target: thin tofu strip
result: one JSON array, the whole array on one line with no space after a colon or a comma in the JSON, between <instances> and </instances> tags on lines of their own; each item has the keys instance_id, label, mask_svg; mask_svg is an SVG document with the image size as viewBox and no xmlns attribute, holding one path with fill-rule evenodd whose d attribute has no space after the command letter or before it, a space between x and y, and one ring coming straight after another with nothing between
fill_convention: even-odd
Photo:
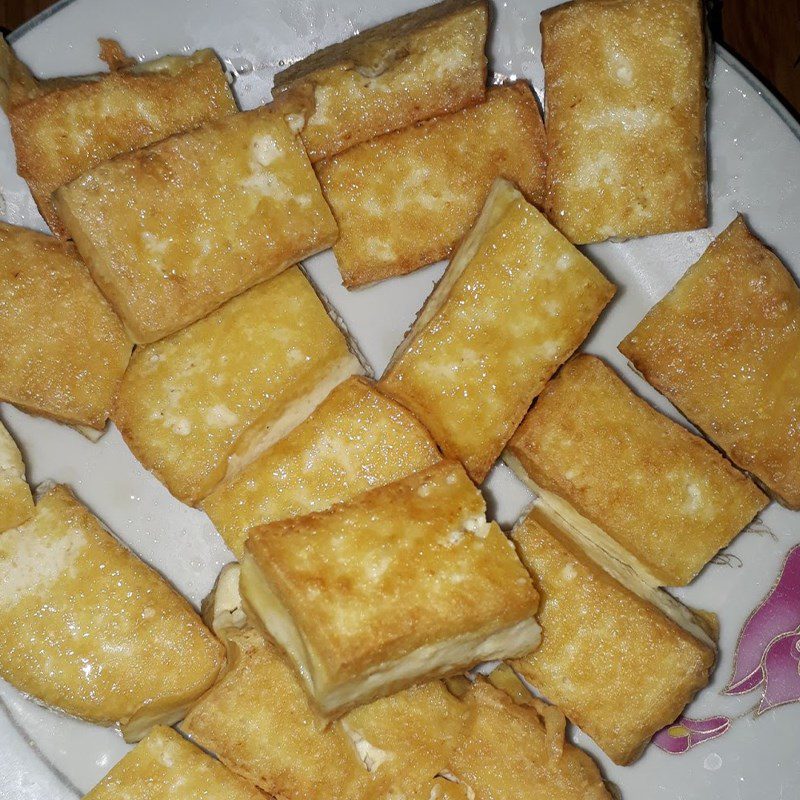
<instances>
[{"instance_id":1,"label":"thin tofu strip","mask_svg":"<svg viewBox=\"0 0 800 800\"><path fill-rule=\"evenodd\" d=\"M704 12L701 0L574 0L544 12L541 25L546 97L548 211L550 218L571 241L580 244L616 237L628 238L706 227L706 154L705 131L706 91Z\"/></svg>"},{"instance_id":2,"label":"thin tofu strip","mask_svg":"<svg viewBox=\"0 0 800 800\"><path fill-rule=\"evenodd\" d=\"M683 586L690 582L709 560L735 537L768 501L752 482L705 441L655 410L630 390L609 366L594 356L577 355L550 382L508 444L506 451L509 465L548 503L555 498L572 508L587 537L595 537L597 526L620 547L616 555L631 561L654 585Z\"/></svg>"},{"instance_id":3,"label":"thin tofu strip","mask_svg":"<svg viewBox=\"0 0 800 800\"><path fill-rule=\"evenodd\" d=\"M752 474L777 500L790 508L800 509L800 289L782 261L750 231L740 216L716 239L663 300L658 303L618 347L647 380L664 394L739 466Z\"/></svg>"},{"instance_id":4,"label":"thin tofu strip","mask_svg":"<svg viewBox=\"0 0 800 800\"><path fill-rule=\"evenodd\" d=\"M457 111L484 99L486 78L486 58L484 54L489 14L487 0L445 0L362 32L356 36L318 51L276 75L272 96L301 128L301 136L312 162L330 157L360 142L434 116Z\"/></svg>"},{"instance_id":5,"label":"thin tofu strip","mask_svg":"<svg viewBox=\"0 0 800 800\"><path fill-rule=\"evenodd\" d=\"M655 732L672 722L700 689L707 685L716 657L715 646L705 627L706 623L661 590L646 587L595 548L586 547L561 527L564 521L538 506L516 526L511 536L543 599L538 615L544 633L540 649L513 664L541 694L564 711L568 718L589 734L614 762L625 765L637 759Z\"/></svg>"},{"instance_id":6,"label":"thin tofu strip","mask_svg":"<svg viewBox=\"0 0 800 800\"><path fill-rule=\"evenodd\" d=\"M302 145L275 111L268 107L229 117L104 163L56 192L57 208L102 291L114 306L137 344L154 342L209 314L230 298L275 275L301 259L332 245L338 231Z\"/></svg>"},{"instance_id":7,"label":"thin tofu strip","mask_svg":"<svg viewBox=\"0 0 800 800\"><path fill-rule=\"evenodd\" d=\"M550 376L579 346L614 293L614 286L578 251L507 181L497 180L474 227L465 238L408 335L394 355L380 383L380 388L413 411L432 433L446 455L461 460L475 482L481 482Z\"/></svg>"},{"instance_id":8,"label":"thin tofu strip","mask_svg":"<svg viewBox=\"0 0 800 800\"><path fill-rule=\"evenodd\" d=\"M371 140L317 165L318 176L341 229L341 236L334 249L345 286L356 287L412 271L449 256L476 218L495 178L501 176L514 182L530 202L541 205L544 199L545 161L544 129L536 101L528 85L520 83L489 89L485 103Z\"/></svg>"},{"instance_id":9,"label":"thin tofu strip","mask_svg":"<svg viewBox=\"0 0 800 800\"><path fill-rule=\"evenodd\" d=\"M30 102L14 105L9 114L19 173L27 182L43 217L56 235L66 238L67 232L50 196L58 188L117 155L139 149L169 136L226 116L236 111L236 104L218 58L212 50L201 50L189 56L170 56L96 76L42 82L48 90Z\"/></svg>"}]
</instances>

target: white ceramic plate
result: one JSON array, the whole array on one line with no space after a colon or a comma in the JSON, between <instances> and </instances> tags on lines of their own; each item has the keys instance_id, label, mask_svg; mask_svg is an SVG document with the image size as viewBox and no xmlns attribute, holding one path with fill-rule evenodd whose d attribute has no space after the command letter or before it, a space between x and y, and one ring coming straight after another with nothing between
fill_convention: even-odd
<instances>
[{"instance_id":1,"label":"white ceramic plate","mask_svg":"<svg viewBox=\"0 0 800 800\"><path fill-rule=\"evenodd\" d=\"M792 799L800 797L800 705L790 702L800 695L798 636L787 630L765 663L773 678L770 700L784 704L755 717L765 683L741 696L721 695L730 678L738 635L746 619L776 581L788 552L800 542L800 516L772 504L757 525L734 541L725 564L712 564L680 597L691 604L716 611L722 620L721 657L713 682L690 707L689 717L712 721L678 730L664 741L685 752L675 756L653 745L636 765L624 769L611 764L587 737L574 730L574 740L597 757L607 777L621 788L624 798L655 800ZM716 50L710 102L711 230L593 246L587 251L620 289L585 348L609 358L641 393L675 416L675 411L628 368L615 346L739 211L746 213L752 226L798 274L800 267L800 128L769 92L727 53ZM212 46L237 75L235 90L243 109L268 101L274 71L317 48L423 4L425 0L386 0L376 3L310 0L64 0L11 36L18 54L42 76L87 73L103 67L96 57L98 35L118 38L130 53L143 58ZM69 429L4 406L1 416L23 447L33 484L50 478L67 483L140 556L160 570L196 604L209 591L220 568L232 557L203 513L181 505L137 463L113 428L95 445ZM78 797L94 785L128 749L118 734L47 711L0 682L0 791L2 800L56 800ZM308 261L311 276L340 312L378 375L442 269L442 264L350 294L342 288L331 252ZM539 13L552 2L496 1L491 67L497 74L529 78L541 96L543 77L539 54ZM5 118L0 114L0 189L5 200L3 215L12 222L45 229L25 186L14 170L13 150ZM492 513L508 527L531 497L503 466L496 467L486 484ZM783 583L794 582L781 602L794 602L800 625L800 574L792 572Z\"/></svg>"}]
</instances>

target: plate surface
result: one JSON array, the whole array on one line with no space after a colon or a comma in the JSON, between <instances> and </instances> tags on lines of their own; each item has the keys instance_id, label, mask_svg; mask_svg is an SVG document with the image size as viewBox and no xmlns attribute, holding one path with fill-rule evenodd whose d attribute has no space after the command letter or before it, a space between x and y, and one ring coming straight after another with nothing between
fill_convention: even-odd
<instances>
[{"instance_id":1,"label":"plate surface","mask_svg":"<svg viewBox=\"0 0 800 800\"><path fill-rule=\"evenodd\" d=\"M687 711L691 721L663 740L674 755L653 745L633 767L617 768L578 730L573 739L597 757L608 779L618 784L625 799L672 800L800 797L798 745L800 681L798 636L783 671L785 704L755 716L763 686L739 697L720 694L730 678L737 639L744 622L777 580L786 556L800 541L800 516L772 504L757 523L735 541L719 564L711 564L691 587L677 593L690 604L717 612L721 620L721 657L713 682ZM744 212L756 232L780 254L797 276L800 269L800 128L770 94L730 56L718 49L714 60L710 102L711 230L586 247L589 255L619 287L618 294L584 349L606 356L638 391L676 418L676 412L626 366L615 346L739 211ZM42 76L86 73L101 69L95 39L113 35L134 55L143 58L213 46L236 76L234 87L243 109L268 101L274 72L313 50L423 4L427 0L391 0L369 4L343 0L333 4L316 0L66 0L15 33L12 40L20 57ZM95 446L70 429L3 406L1 416L24 449L32 484L51 478L68 484L138 554L162 572L196 605L209 590L221 566L233 559L203 513L181 505L136 462L113 427ZM129 749L115 731L98 728L45 710L0 681L0 798L12 800L57 800L80 797ZM332 254L328 251L307 262L312 278L336 306L378 375L444 267L439 265L353 293L342 289ZM538 24L540 11L552 2L496 0L490 67L497 75L529 78L541 97L543 81ZM45 229L23 182L16 174L7 122L0 114L0 213L11 222ZM532 496L500 465L485 484L492 514L508 528Z\"/></svg>"}]
</instances>

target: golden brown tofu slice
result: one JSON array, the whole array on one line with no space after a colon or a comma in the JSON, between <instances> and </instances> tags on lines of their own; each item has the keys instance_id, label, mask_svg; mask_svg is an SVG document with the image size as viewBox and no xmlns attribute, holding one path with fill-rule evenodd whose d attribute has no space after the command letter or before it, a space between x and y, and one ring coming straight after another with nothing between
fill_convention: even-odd
<instances>
[{"instance_id":1,"label":"golden brown tofu slice","mask_svg":"<svg viewBox=\"0 0 800 800\"><path fill-rule=\"evenodd\" d=\"M531 202L541 205L544 198L545 145L543 124L535 98L527 85L519 83L488 90L485 103L370 140L317 165L317 174L340 227L341 236L334 249L345 286L356 287L409 272L449 256L477 216L495 178L501 176L514 182Z\"/></svg>"},{"instance_id":2,"label":"golden brown tofu slice","mask_svg":"<svg viewBox=\"0 0 800 800\"><path fill-rule=\"evenodd\" d=\"M338 230L301 143L291 132L282 118L268 107L232 116L109 161L58 190L55 196L58 210L96 280L137 343L151 343L205 316L233 296L277 274L298 261L333 244Z\"/></svg>"},{"instance_id":3,"label":"golden brown tofu slice","mask_svg":"<svg viewBox=\"0 0 800 800\"><path fill-rule=\"evenodd\" d=\"M546 96L548 214L570 240L579 244L619 237L630 238L707 226L707 175L705 129L706 103L706 63L703 3L699 0L573 0L543 13L541 27Z\"/></svg>"},{"instance_id":4,"label":"golden brown tofu slice","mask_svg":"<svg viewBox=\"0 0 800 800\"><path fill-rule=\"evenodd\" d=\"M11 108L36 96L39 92L39 82L28 69L17 57L4 38L0 35L0 108L8 114Z\"/></svg>"},{"instance_id":5,"label":"golden brown tofu slice","mask_svg":"<svg viewBox=\"0 0 800 800\"><path fill-rule=\"evenodd\" d=\"M129 360L132 346L119 319L97 288L73 246L41 233L0 222L0 339L3 343L3 354L0 360L0 398L32 413L75 425L81 425L100 431L104 428L121 380Z\"/></svg>"},{"instance_id":6,"label":"golden brown tofu slice","mask_svg":"<svg viewBox=\"0 0 800 800\"><path fill-rule=\"evenodd\" d=\"M505 461L544 502L570 518L589 537L635 567L638 573L656 585L685 586L721 548L725 547L768 501L752 482L706 442L655 410L630 390L611 368L594 356L578 355L565 365L543 392L508 444Z\"/></svg>"},{"instance_id":7,"label":"golden brown tofu slice","mask_svg":"<svg viewBox=\"0 0 800 800\"><path fill-rule=\"evenodd\" d=\"M102 725L120 724L128 741L140 738L156 723L172 724L182 718L190 704L212 685L222 663L222 648L188 603L161 576L121 545L65 487L55 486L38 501L33 519L0 535L0 627L4 633L0 651L0 677L49 706Z\"/></svg>"},{"instance_id":8,"label":"golden brown tofu slice","mask_svg":"<svg viewBox=\"0 0 800 800\"><path fill-rule=\"evenodd\" d=\"M34 512L34 504L30 488L25 477L25 467L22 456L18 447L4 426L0 422L0 532L18 526L30 518Z\"/></svg>"},{"instance_id":9,"label":"golden brown tofu slice","mask_svg":"<svg viewBox=\"0 0 800 800\"><path fill-rule=\"evenodd\" d=\"M257 458L231 480L222 484L200 504L236 556L241 558L249 529L257 525L327 509L334 504L349 500L368 489L387 484L436 463L441 456L429 433L408 411L376 390L371 381L354 376L336 387L308 418Z\"/></svg>"},{"instance_id":10,"label":"golden brown tofu slice","mask_svg":"<svg viewBox=\"0 0 800 800\"><path fill-rule=\"evenodd\" d=\"M177 732L168 727L157 726L143 740L114 767L98 785L85 796L84 800L173 800L180 797L195 800L266 800L259 790L187 741Z\"/></svg>"},{"instance_id":11,"label":"golden brown tofu slice","mask_svg":"<svg viewBox=\"0 0 800 800\"><path fill-rule=\"evenodd\" d=\"M466 796L474 800L612 800L596 764L588 755L564 740L563 724L558 730L552 730L533 706L515 703L509 696L480 678L464 697L472 712L472 720L468 734L458 748L451 762L451 773L468 790Z\"/></svg>"},{"instance_id":12,"label":"golden brown tofu slice","mask_svg":"<svg viewBox=\"0 0 800 800\"><path fill-rule=\"evenodd\" d=\"M481 482L550 376L579 346L614 293L614 286L576 249L507 181L497 180L473 229L465 238L407 336L394 355L380 383L380 388L413 411L433 434L446 456L462 461L474 481Z\"/></svg>"},{"instance_id":13,"label":"golden brown tofu slice","mask_svg":"<svg viewBox=\"0 0 800 800\"><path fill-rule=\"evenodd\" d=\"M527 574L498 525L485 520L485 502L459 464L444 462L323 512L276 522L252 530L246 544L240 584L248 612L288 654L320 709L330 716L425 680L463 671L482 661L525 653L538 646L539 628L534 618L538 599Z\"/></svg>"},{"instance_id":14,"label":"golden brown tofu slice","mask_svg":"<svg viewBox=\"0 0 800 800\"><path fill-rule=\"evenodd\" d=\"M276 75L273 96L292 116L290 120L301 126L301 136L312 163L332 156L358 143L437 115L453 112L482 100L485 94L486 72L485 46L489 14L487 0L445 0L362 32L351 38L318 51Z\"/></svg>"},{"instance_id":15,"label":"golden brown tofu slice","mask_svg":"<svg viewBox=\"0 0 800 800\"><path fill-rule=\"evenodd\" d=\"M296 267L232 300L212 314L162 341L136 349L121 386L113 418L135 456L181 500L193 505L203 498L227 475L231 475L298 424L342 380L363 370L357 357L349 350L346 338L328 314L319 297L300 269Z\"/></svg>"},{"instance_id":16,"label":"golden brown tofu slice","mask_svg":"<svg viewBox=\"0 0 800 800\"><path fill-rule=\"evenodd\" d=\"M800 288L776 255L751 233L742 217L737 217L663 300L654 307L620 345L620 350L649 382L664 394L740 467L751 473L781 504L800 510Z\"/></svg>"},{"instance_id":17,"label":"golden brown tofu slice","mask_svg":"<svg viewBox=\"0 0 800 800\"><path fill-rule=\"evenodd\" d=\"M700 689L707 685L715 660L715 645L702 620L661 590L648 587L589 542L576 543L543 507L537 507L516 526L512 535L521 558L527 566L542 598L538 618L542 627L542 647L513 664L533 686L595 740L612 760L623 765L636 760L655 732L672 722Z\"/></svg>"},{"instance_id":18,"label":"golden brown tofu slice","mask_svg":"<svg viewBox=\"0 0 800 800\"><path fill-rule=\"evenodd\" d=\"M14 107L9 114L19 173L27 182L42 215L55 234L65 238L67 231L51 199L55 190L115 156L141 148L172 135L229 115L236 111L236 104L218 58L211 50L201 50L190 56L170 56L84 79L59 82L54 88L29 102Z\"/></svg>"}]
</instances>

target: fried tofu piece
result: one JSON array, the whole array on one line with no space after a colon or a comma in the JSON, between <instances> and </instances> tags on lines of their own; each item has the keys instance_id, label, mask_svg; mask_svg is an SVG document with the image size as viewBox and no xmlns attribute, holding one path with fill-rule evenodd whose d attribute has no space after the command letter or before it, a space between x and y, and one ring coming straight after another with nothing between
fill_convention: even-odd
<instances>
[{"instance_id":1,"label":"fried tofu piece","mask_svg":"<svg viewBox=\"0 0 800 800\"><path fill-rule=\"evenodd\" d=\"M517 474L547 504L555 508L614 555L633 565L639 574L656 585L681 586L688 584L711 558L740 532L767 503L766 497L707 442L661 414L632 392L613 370L597 357L580 354L567 363L547 386L507 446L506 461Z\"/></svg>"},{"instance_id":2,"label":"fried tofu piece","mask_svg":"<svg viewBox=\"0 0 800 800\"><path fill-rule=\"evenodd\" d=\"M535 98L527 85L519 83L489 89L485 103L370 140L317 165L317 174L340 227L341 237L333 248L345 286L356 287L412 271L449 256L476 218L495 178L501 176L514 182L531 202L541 205L544 198L545 145L543 124Z\"/></svg>"},{"instance_id":3,"label":"fried tofu piece","mask_svg":"<svg viewBox=\"0 0 800 800\"><path fill-rule=\"evenodd\" d=\"M408 411L376 390L371 382L354 376L337 386L308 418L242 470L233 480L223 483L200 504L236 556L241 557L249 529L257 525L327 509L334 504L352 499L363 491L392 482L436 463L441 456L429 433Z\"/></svg>"},{"instance_id":4,"label":"fried tofu piece","mask_svg":"<svg viewBox=\"0 0 800 800\"><path fill-rule=\"evenodd\" d=\"M17 57L4 38L0 35L0 108L7 113L15 106L30 99L39 93L39 83L29 70Z\"/></svg>"},{"instance_id":5,"label":"fried tofu piece","mask_svg":"<svg viewBox=\"0 0 800 800\"><path fill-rule=\"evenodd\" d=\"M276 101L287 109L301 129L300 136L313 163L332 156L358 143L431 117L457 111L484 99L487 61L484 53L489 15L487 0L445 0L362 32L351 38L318 51L276 74L273 92Z\"/></svg>"},{"instance_id":6,"label":"fried tofu piece","mask_svg":"<svg viewBox=\"0 0 800 800\"><path fill-rule=\"evenodd\" d=\"M300 269L296 267L232 300L211 315L157 343L137 349L122 383L112 418L135 455L179 499L193 505L205 497L226 475L230 476L298 424L342 380L363 370L358 358L349 350L347 340Z\"/></svg>"},{"instance_id":7,"label":"fried tofu piece","mask_svg":"<svg viewBox=\"0 0 800 800\"><path fill-rule=\"evenodd\" d=\"M19 173L27 182L42 215L56 236L67 237L67 231L51 199L55 190L118 155L139 149L169 136L227 116L236 111L236 104L218 58L211 50L201 50L190 56L170 56L84 79L60 81L28 102L14 106L9 114Z\"/></svg>"},{"instance_id":8,"label":"fried tofu piece","mask_svg":"<svg viewBox=\"0 0 800 800\"><path fill-rule=\"evenodd\" d=\"M737 217L687 272L668 295L654 307L618 347L640 373L695 424L741 468L751 473L774 498L791 509L800 509L800 288L778 257L750 232L742 217Z\"/></svg>"},{"instance_id":9,"label":"fried tofu piece","mask_svg":"<svg viewBox=\"0 0 800 800\"><path fill-rule=\"evenodd\" d=\"M433 434L446 456L461 460L474 481L481 482L550 376L578 347L615 291L614 286L577 250L507 181L497 180L476 223L461 245L381 379L380 388L413 411Z\"/></svg>"},{"instance_id":10,"label":"fried tofu piece","mask_svg":"<svg viewBox=\"0 0 800 800\"><path fill-rule=\"evenodd\" d=\"M120 321L95 285L73 246L41 233L0 222L0 339L3 343L3 353L0 359L0 399L15 405L30 413L103 431L121 380L129 360L132 346Z\"/></svg>"},{"instance_id":11,"label":"fried tofu piece","mask_svg":"<svg viewBox=\"0 0 800 800\"><path fill-rule=\"evenodd\" d=\"M706 623L663 591L641 583L636 576L590 542L564 527L564 520L551 515L546 506L535 506L532 512L516 526L511 536L542 597L538 618L542 628L542 646L513 665L542 694L588 734L617 764L627 764L638 758L654 733L677 717L696 692L707 685L717 652Z\"/></svg>"},{"instance_id":12,"label":"fried tofu piece","mask_svg":"<svg viewBox=\"0 0 800 800\"><path fill-rule=\"evenodd\" d=\"M163 578L117 541L64 486L55 486L37 501L35 516L21 526L0 534L0 627L4 632L0 653L0 677L50 707L101 725L120 724L128 741L140 739L155 723L172 724L182 718L188 706L213 684L222 663L222 647L188 603Z\"/></svg>"},{"instance_id":13,"label":"fried tofu piece","mask_svg":"<svg viewBox=\"0 0 800 800\"><path fill-rule=\"evenodd\" d=\"M707 226L707 168L705 130L706 104L706 52L703 3L699 0L574 0L543 12L541 25L546 97L548 212L553 221L571 241L580 244L616 237L632 238Z\"/></svg>"},{"instance_id":14,"label":"fried tofu piece","mask_svg":"<svg viewBox=\"0 0 800 800\"><path fill-rule=\"evenodd\" d=\"M56 192L55 199L58 211L97 282L137 343L150 343L176 331L212 312L228 299L277 274L298 261L330 246L337 239L338 229L303 148L279 114L266 107L226 118L104 163Z\"/></svg>"},{"instance_id":15,"label":"fried tofu piece","mask_svg":"<svg viewBox=\"0 0 800 800\"><path fill-rule=\"evenodd\" d=\"M0 532L18 526L30 518L34 512L34 504L30 488L25 477L25 467L22 456L18 447L4 426L0 422Z\"/></svg>"},{"instance_id":16,"label":"fried tofu piece","mask_svg":"<svg viewBox=\"0 0 800 800\"><path fill-rule=\"evenodd\" d=\"M517 704L507 694L479 678L464 698L473 713L469 733L451 761L451 773L468 791L467 797L477 800L612 800L612 796L606 788L599 770L592 758L564 740L563 724L558 731L551 730L534 706Z\"/></svg>"},{"instance_id":17,"label":"fried tofu piece","mask_svg":"<svg viewBox=\"0 0 800 800\"><path fill-rule=\"evenodd\" d=\"M425 680L460 672L482 661L527 653L539 644L539 628L534 618L538 599L527 574L497 524L485 521L485 502L458 463L444 462L323 512L276 522L252 530L246 544L242 567L241 591L248 611L288 655L320 709L329 716Z\"/></svg>"},{"instance_id":18,"label":"fried tofu piece","mask_svg":"<svg viewBox=\"0 0 800 800\"><path fill-rule=\"evenodd\" d=\"M98 785L85 796L84 800L171 800L178 798L192 798L196 800L266 800L260 791L188 742L177 732L168 727L157 726L143 740L114 767Z\"/></svg>"}]
</instances>

